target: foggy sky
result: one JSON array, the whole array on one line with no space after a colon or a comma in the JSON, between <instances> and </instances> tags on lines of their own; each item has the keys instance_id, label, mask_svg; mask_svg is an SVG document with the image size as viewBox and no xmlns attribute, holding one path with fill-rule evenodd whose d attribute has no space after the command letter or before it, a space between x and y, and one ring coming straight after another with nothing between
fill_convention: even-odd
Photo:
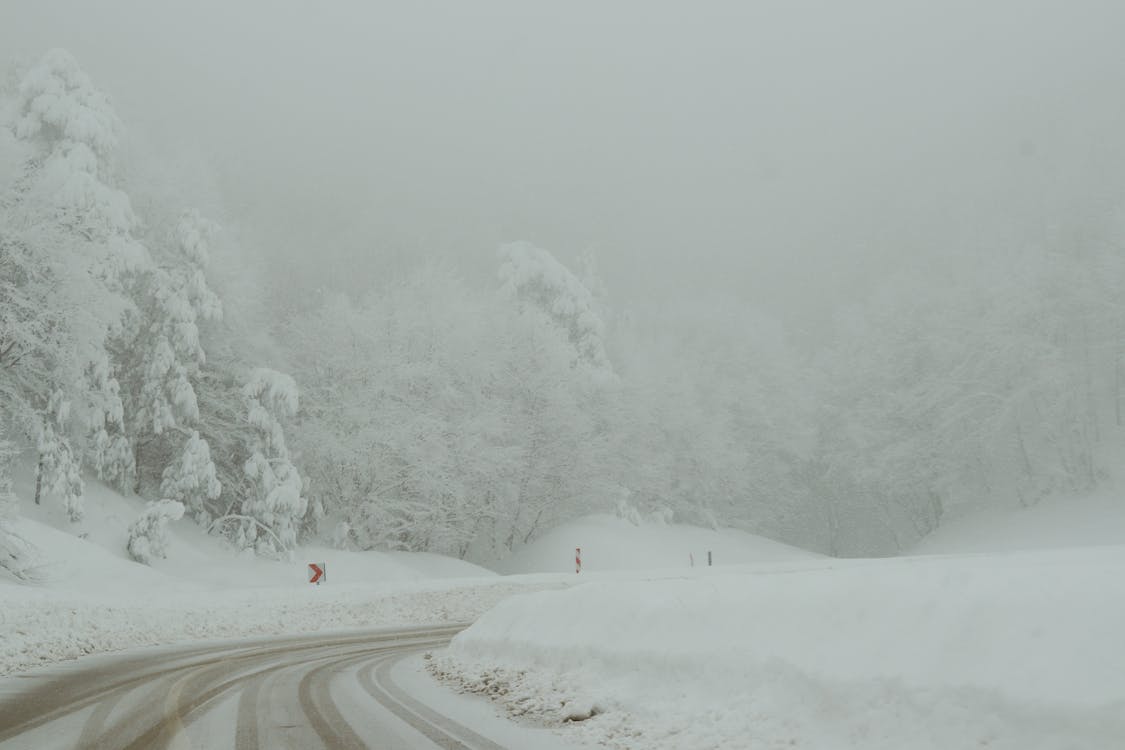
<instances>
[{"instance_id":1,"label":"foggy sky","mask_svg":"<svg viewBox=\"0 0 1125 750\"><path fill-rule=\"evenodd\" d=\"M0 47L9 59L34 59L52 45L69 49L112 99L132 135L213 171L231 221L307 285L338 285L357 292L405 257L454 257L470 273L492 274L497 243L526 238L567 258L595 246L610 287L623 299L644 300L725 292L738 294L800 329L839 303L862 298L874 279L926 252L1005 241L1033 242L1059 222L1081 221L1091 206L1125 205L1125 3L1010 0L999 2L448 2L100 1L0 0Z\"/></svg>"}]
</instances>

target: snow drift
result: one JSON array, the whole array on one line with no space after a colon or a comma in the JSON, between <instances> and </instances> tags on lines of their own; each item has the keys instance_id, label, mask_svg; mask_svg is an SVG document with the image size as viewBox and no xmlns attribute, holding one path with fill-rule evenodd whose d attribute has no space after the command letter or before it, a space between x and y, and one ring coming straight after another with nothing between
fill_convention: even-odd
<instances>
[{"instance_id":1,"label":"snow drift","mask_svg":"<svg viewBox=\"0 0 1125 750\"><path fill-rule=\"evenodd\" d=\"M561 591L524 595L502 602L456 639L434 669L470 688L500 697L513 712L555 721L586 719L572 731L617 747L678 748L814 747L901 750L905 748L1119 748L1125 733L1125 650L1119 646L1125 627L1125 547L993 557L926 558L765 568L679 580L592 583Z\"/></svg>"}]
</instances>

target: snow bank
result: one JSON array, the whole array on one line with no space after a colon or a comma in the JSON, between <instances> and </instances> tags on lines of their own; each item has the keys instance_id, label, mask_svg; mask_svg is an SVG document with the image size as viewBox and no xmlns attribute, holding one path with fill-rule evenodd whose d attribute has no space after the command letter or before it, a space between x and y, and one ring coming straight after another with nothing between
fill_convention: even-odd
<instances>
[{"instance_id":1,"label":"snow bank","mask_svg":"<svg viewBox=\"0 0 1125 750\"><path fill-rule=\"evenodd\" d=\"M1125 548L973 558L920 558L767 568L681 580L589 583L566 590L515 597L502 603L455 639L448 653L435 661L436 672L505 702L512 712L550 721L586 719L568 726L585 740L604 741L612 747L679 748L806 747L883 749L988 747L994 749L1121 748L1125 732Z\"/></svg>"},{"instance_id":2,"label":"snow bank","mask_svg":"<svg viewBox=\"0 0 1125 750\"><path fill-rule=\"evenodd\" d=\"M290 590L265 589L176 597L145 591L130 600L100 596L61 596L55 591L0 585L0 676L89 654L198 639L229 638L259 635L305 634L320 631L402 625L470 622L508 595L548 585L508 584L449 585L418 586L398 592L359 586L318 587Z\"/></svg>"},{"instance_id":3,"label":"snow bank","mask_svg":"<svg viewBox=\"0 0 1125 750\"><path fill-rule=\"evenodd\" d=\"M684 525L648 522L637 525L616 517L605 515L593 515L557 527L530 544L519 549L510 557L495 565L501 573L573 573L575 547L582 547L583 572L682 568L706 566L708 550L712 551L715 566L775 561L815 559L816 554L744 532L730 529L716 530Z\"/></svg>"}]
</instances>

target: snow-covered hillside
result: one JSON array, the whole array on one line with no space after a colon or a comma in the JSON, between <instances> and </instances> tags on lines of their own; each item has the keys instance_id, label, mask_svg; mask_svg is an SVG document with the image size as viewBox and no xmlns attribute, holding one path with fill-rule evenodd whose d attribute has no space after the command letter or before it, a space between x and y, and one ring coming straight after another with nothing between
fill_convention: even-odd
<instances>
[{"instance_id":1,"label":"snow-covered hillside","mask_svg":"<svg viewBox=\"0 0 1125 750\"><path fill-rule=\"evenodd\" d=\"M217 638L270 633L293 633L387 624L471 621L511 593L565 586L592 577L679 576L690 569L691 557L701 570L711 549L717 565L774 560L804 560L814 556L749 534L666 524L632 524L610 516L590 517L562 526L502 563L503 571L517 575L501 578L493 571L452 558L424 553L347 551L317 546L299 548L291 562L237 552L187 518L169 523L169 556L146 566L132 561L126 551L128 523L145 507L142 499L124 496L96 481L87 483L84 520L71 523L62 504L52 500L38 506L31 502L33 475L26 463L16 470L15 495L23 500L13 529L37 550L34 587L0 572L0 674L89 653L197 638ZM307 563L326 564L328 578L323 586L309 585ZM586 546L583 577L574 576L572 538Z\"/></svg>"},{"instance_id":2,"label":"snow-covered hillside","mask_svg":"<svg viewBox=\"0 0 1125 750\"><path fill-rule=\"evenodd\" d=\"M1125 739L1125 654L1119 639L1125 628L1125 547L992 556L944 557L774 565L736 571L700 571L682 580L592 583L567 589L509 598L459 637L434 670L468 689L492 695L516 714L557 725L569 719L568 733L619 748L862 748L866 750L943 750L974 747L1015 750L1112 750Z\"/></svg>"},{"instance_id":3,"label":"snow-covered hillside","mask_svg":"<svg viewBox=\"0 0 1125 750\"><path fill-rule=\"evenodd\" d=\"M25 469L17 472L16 493L22 500L17 531L40 549L43 560L41 574L51 589L63 591L100 591L129 594L159 582L160 587L187 591L198 590L286 586L297 587L305 586L306 562L327 562L332 584L369 583L388 584L447 577L486 577L496 575L482 567L439 555L368 552L360 553L315 546L299 549L291 563L234 551L216 535L208 535L197 523L186 517L167 526L171 540L167 559L155 559L150 566L133 563L126 550L128 525L144 510L144 499L126 497L100 483L89 481L85 498L86 512L81 522L70 522L62 505L52 499L38 506L25 499L32 496L30 472Z\"/></svg>"},{"instance_id":4,"label":"snow-covered hillside","mask_svg":"<svg viewBox=\"0 0 1125 750\"><path fill-rule=\"evenodd\" d=\"M56 501L37 506L25 500L13 529L37 549L36 585L28 585L0 572L0 675L86 654L183 640L418 623L469 621L510 593L548 584L502 581L491 571L454 559L425 554L353 552L314 547L299 550L292 563L236 553L187 518L169 525L169 556L149 566L131 561L126 552L126 527L145 505L141 499L124 497L94 481L87 485L85 518L77 524L67 521L65 509ZM308 562L327 563L328 581L320 587L306 583ZM17 483L17 495L27 498L25 471Z\"/></svg>"},{"instance_id":5,"label":"snow-covered hillside","mask_svg":"<svg viewBox=\"0 0 1125 750\"><path fill-rule=\"evenodd\" d=\"M944 750L974 747L1017 750L1112 750L1125 741L1125 651L1119 645L1125 626L1125 541L1121 496L1102 493L1024 509L967 516L924 542L917 556L880 560L780 557L788 561L683 571L676 579L634 580L599 576L566 590L531 593L507 599L455 639L449 651L433 663L432 671L452 683L490 696L515 715L564 728L569 736L618 748L703 748L792 747L877 750ZM568 539L615 525L601 520L558 530ZM552 534L531 548L557 555ZM637 528L636 535L658 541L660 534Z\"/></svg>"},{"instance_id":6,"label":"snow-covered hillside","mask_svg":"<svg viewBox=\"0 0 1125 750\"><path fill-rule=\"evenodd\" d=\"M1115 487L1125 487L1125 481L1082 497L1066 497L1052 498L1032 507L982 510L948 522L923 539L912 551L916 554L931 554L1062 548L1125 544L1125 493Z\"/></svg>"},{"instance_id":7,"label":"snow-covered hillside","mask_svg":"<svg viewBox=\"0 0 1125 750\"><path fill-rule=\"evenodd\" d=\"M129 560L124 529L144 504L91 481L83 521L72 524L61 504L24 502L15 530L40 550L39 585L0 580L0 674L91 653L194 639L324 631L397 624L480 620L433 661L435 672L453 684L490 695L515 715L561 728L569 737L624 748L699 748L790 747L934 750L965 747L1111 750L1125 734L1125 653L1116 645L1125 625L1125 545L1119 544L1120 503L1111 493L998 515L968 516L922 546L932 554L886 560L832 560L741 532L592 516L558 527L499 564L508 577L453 559L430 555L302 548L291 563L235 552L187 518L170 524L170 555L148 567ZM307 562L327 563L328 584L311 587L305 580ZM1062 523L1058 507L1081 508L1085 522ZM16 495L27 499L30 473L17 472ZM583 548L583 573L576 575L572 567L574 547Z\"/></svg>"},{"instance_id":8,"label":"snow-covered hillside","mask_svg":"<svg viewBox=\"0 0 1125 750\"><path fill-rule=\"evenodd\" d=\"M759 562L813 559L815 554L758 536L731 529L714 530L685 525L650 522L634 523L609 515L592 515L557 527L533 542L515 551L512 556L497 563L495 567L502 573L557 573L574 572L575 548L581 548L583 571L590 573L610 571L706 567L709 551L715 566Z\"/></svg>"}]
</instances>

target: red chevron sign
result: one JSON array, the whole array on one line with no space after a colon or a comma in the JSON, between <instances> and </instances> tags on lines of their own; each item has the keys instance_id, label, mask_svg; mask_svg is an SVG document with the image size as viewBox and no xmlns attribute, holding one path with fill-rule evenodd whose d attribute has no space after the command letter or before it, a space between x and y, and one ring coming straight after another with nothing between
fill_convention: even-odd
<instances>
[{"instance_id":1,"label":"red chevron sign","mask_svg":"<svg viewBox=\"0 0 1125 750\"><path fill-rule=\"evenodd\" d=\"M325 573L326 567L326 563L308 563L309 573L309 583L318 583L321 581L322 577L326 579Z\"/></svg>"}]
</instances>

